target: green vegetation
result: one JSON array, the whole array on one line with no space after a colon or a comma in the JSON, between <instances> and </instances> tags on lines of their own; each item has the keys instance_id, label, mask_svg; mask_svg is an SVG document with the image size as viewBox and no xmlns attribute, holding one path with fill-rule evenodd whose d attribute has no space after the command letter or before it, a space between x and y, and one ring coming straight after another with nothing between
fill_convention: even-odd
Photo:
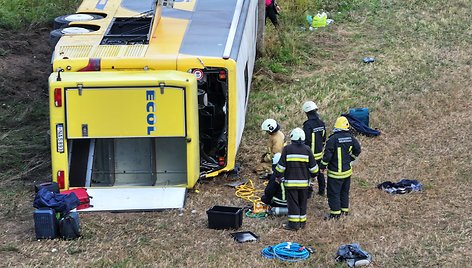
<instances>
[{"instance_id":1,"label":"green vegetation","mask_svg":"<svg viewBox=\"0 0 472 268\"><path fill-rule=\"evenodd\" d=\"M472 41L467 29L469 24L463 21L472 18L466 7L466 0L443 3L432 1L416 1L405 3L394 1L371 1L367 0L347 1L318 1L315 6L306 1L284 2L282 15L283 27L277 31L269 24L266 45L266 57L260 60L256 78L250 106L251 114L249 127L257 128L263 113L273 113L285 122L288 114L280 114L275 107L279 104L298 114L300 101L311 98L323 103L323 113L330 121L350 107L359 106L370 107L375 113L376 109L387 111L392 102L399 98L405 98L416 92L439 90L429 86L432 77L440 76L452 68L457 68L466 63L463 59L447 59L446 51L455 51L461 46L470 47ZM311 31L307 29L309 25L304 20L305 15L315 15L317 10L325 10L335 20L333 25ZM362 57L372 56L376 58L376 63L369 65L362 63ZM291 127L301 122L294 118L284 125ZM385 126L379 122L381 128ZM277 83L270 82L276 79Z\"/></svg>"},{"instance_id":2,"label":"green vegetation","mask_svg":"<svg viewBox=\"0 0 472 268\"><path fill-rule=\"evenodd\" d=\"M16 246L9 244L8 245L4 245L0 246L0 252L19 252L19 250Z\"/></svg>"},{"instance_id":3,"label":"green vegetation","mask_svg":"<svg viewBox=\"0 0 472 268\"><path fill-rule=\"evenodd\" d=\"M68 12L73 12L81 1L79 0L59 0L55 1L47 0L0 0L0 28L16 30L25 29L31 29L36 26L48 24L54 17L66 14Z\"/></svg>"}]
</instances>

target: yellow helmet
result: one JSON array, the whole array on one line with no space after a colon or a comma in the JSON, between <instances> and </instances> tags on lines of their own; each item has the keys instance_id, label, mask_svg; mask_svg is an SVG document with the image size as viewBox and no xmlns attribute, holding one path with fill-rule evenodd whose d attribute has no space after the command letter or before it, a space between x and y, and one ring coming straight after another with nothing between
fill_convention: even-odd
<instances>
[{"instance_id":1,"label":"yellow helmet","mask_svg":"<svg viewBox=\"0 0 472 268\"><path fill-rule=\"evenodd\" d=\"M335 128L345 130L349 130L350 125L349 122L346 117L342 116L340 117L338 117L335 123Z\"/></svg>"}]
</instances>

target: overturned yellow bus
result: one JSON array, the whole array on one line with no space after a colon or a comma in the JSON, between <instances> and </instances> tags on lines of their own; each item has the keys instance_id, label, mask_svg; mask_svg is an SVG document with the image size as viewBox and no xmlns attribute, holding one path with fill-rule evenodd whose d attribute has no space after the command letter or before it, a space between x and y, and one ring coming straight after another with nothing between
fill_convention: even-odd
<instances>
[{"instance_id":1,"label":"overturned yellow bus","mask_svg":"<svg viewBox=\"0 0 472 268\"><path fill-rule=\"evenodd\" d=\"M53 71L49 78L51 145L53 180L58 182L60 188L86 187L93 198L91 210L141 210L183 207L187 188L192 188L199 178L214 176L234 168L236 154L243 132L246 108L255 58L257 19L257 0L192 0L163 2L152 0L84 0L75 14L60 17L55 20L57 29L51 32L51 41L54 48L52 61Z\"/></svg>"}]
</instances>

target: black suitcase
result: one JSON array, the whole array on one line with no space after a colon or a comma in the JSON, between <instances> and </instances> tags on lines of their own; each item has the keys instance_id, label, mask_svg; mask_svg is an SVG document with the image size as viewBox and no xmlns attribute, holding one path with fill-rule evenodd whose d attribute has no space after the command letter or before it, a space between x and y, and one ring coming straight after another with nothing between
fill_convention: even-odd
<instances>
[{"instance_id":1,"label":"black suitcase","mask_svg":"<svg viewBox=\"0 0 472 268\"><path fill-rule=\"evenodd\" d=\"M35 193L37 193L40 189L45 188L46 188L50 191L55 193L59 193L60 192L59 187L57 182L46 182L42 183L35 185Z\"/></svg>"},{"instance_id":2,"label":"black suitcase","mask_svg":"<svg viewBox=\"0 0 472 268\"><path fill-rule=\"evenodd\" d=\"M60 235L62 238L67 240L71 239L75 239L79 237L80 237L80 222L78 213L76 211L72 211L66 215L59 221L59 225Z\"/></svg>"},{"instance_id":3,"label":"black suitcase","mask_svg":"<svg viewBox=\"0 0 472 268\"><path fill-rule=\"evenodd\" d=\"M58 235L58 219L56 218L56 214L54 210L49 208L42 208L34 211L34 221L36 237L38 239L55 239Z\"/></svg>"}]
</instances>

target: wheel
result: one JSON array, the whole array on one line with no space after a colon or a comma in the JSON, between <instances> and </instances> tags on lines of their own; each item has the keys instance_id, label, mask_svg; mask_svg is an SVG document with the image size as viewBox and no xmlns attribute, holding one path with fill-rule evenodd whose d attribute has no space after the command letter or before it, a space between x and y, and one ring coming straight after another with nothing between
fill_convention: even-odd
<instances>
[{"instance_id":1,"label":"wheel","mask_svg":"<svg viewBox=\"0 0 472 268\"><path fill-rule=\"evenodd\" d=\"M80 34L92 32L94 31L93 29L89 29L82 27L64 27L66 28L62 28L51 31L50 34L49 43L53 51L55 47L60 38L65 34Z\"/></svg>"},{"instance_id":2,"label":"wheel","mask_svg":"<svg viewBox=\"0 0 472 268\"><path fill-rule=\"evenodd\" d=\"M78 13L80 14L71 14L58 17L57 16L54 20L54 29L58 29L66 26L71 22L83 22L101 19L105 18L104 17L104 16L96 14Z\"/></svg>"}]
</instances>

